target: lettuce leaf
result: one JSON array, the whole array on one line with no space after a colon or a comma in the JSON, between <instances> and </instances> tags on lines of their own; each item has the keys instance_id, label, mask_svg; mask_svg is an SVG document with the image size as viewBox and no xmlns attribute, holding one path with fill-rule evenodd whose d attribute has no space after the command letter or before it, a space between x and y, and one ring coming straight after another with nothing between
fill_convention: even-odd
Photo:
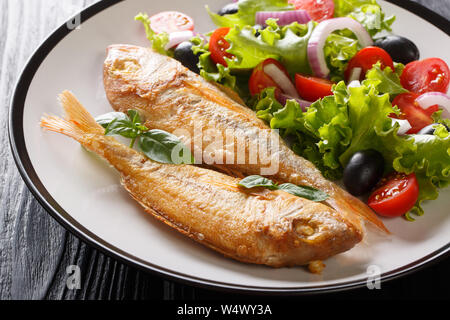
<instances>
[{"instance_id":1,"label":"lettuce leaf","mask_svg":"<svg viewBox=\"0 0 450 320\"><path fill-rule=\"evenodd\" d=\"M395 16L386 17L381 8L375 0L334 0L335 6L335 17L341 17L345 16L353 18L362 24L372 37L382 31L391 31L391 25L395 20Z\"/></svg>"},{"instance_id":2,"label":"lettuce leaf","mask_svg":"<svg viewBox=\"0 0 450 320\"><path fill-rule=\"evenodd\" d=\"M434 135L424 136L412 136L408 139L403 147L402 155L394 160L393 166L396 171L408 173L415 172L419 185L419 198L414 208L405 216L409 220L414 220L411 214L422 215L424 212L421 206L422 202L426 200L433 200L437 198L439 188L444 188L450 184L450 135L447 131L444 126L440 126L435 131Z\"/></svg>"},{"instance_id":3,"label":"lettuce leaf","mask_svg":"<svg viewBox=\"0 0 450 320\"><path fill-rule=\"evenodd\" d=\"M287 0L240 0L238 4L238 12L234 14L230 14L222 16L212 12L207 6L206 8L213 22L219 27L232 27L236 26L243 27L247 25L251 26L255 25L255 16L257 11L286 11L294 9L293 5L289 4Z\"/></svg>"},{"instance_id":4,"label":"lettuce leaf","mask_svg":"<svg viewBox=\"0 0 450 320\"><path fill-rule=\"evenodd\" d=\"M139 13L135 18L136 21L141 21L144 26L147 38L151 43L154 50L164 55L173 56L173 50L166 50L165 47L169 41L169 37L167 33L163 32L158 34L153 31L150 26L151 22L147 14Z\"/></svg>"},{"instance_id":5,"label":"lettuce leaf","mask_svg":"<svg viewBox=\"0 0 450 320\"><path fill-rule=\"evenodd\" d=\"M274 19L269 19L267 22L268 26L257 35L256 30L250 26L246 26L242 28L238 26L231 28L225 39L230 43L230 47L227 51L236 57L233 59L227 59L228 67L233 70L248 70L253 68L266 59L271 58L278 60L284 65L291 75L298 73L310 74L311 72L307 56L307 45L312 32L317 23L311 21L307 24L299 24L295 22L287 26L279 27Z\"/></svg>"},{"instance_id":6,"label":"lettuce leaf","mask_svg":"<svg viewBox=\"0 0 450 320\"><path fill-rule=\"evenodd\" d=\"M368 85L376 86L380 93L389 93L391 100L399 94L408 92L408 90L404 89L400 82L400 76L402 71L404 67L402 64L395 64L395 70L393 70L389 67L385 67L382 71L380 61L367 72L366 77L365 84Z\"/></svg>"},{"instance_id":7,"label":"lettuce leaf","mask_svg":"<svg viewBox=\"0 0 450 320\"><path fill-rule=\"evenodd\" d=\"M344 73L347 67L349 61L361 48L356 38L346 35L342 32L336 32L329 35L326 41L324 48L325 59L330 70L330 79L336 83L344 79Z\"/></svg>"}]
</instances>

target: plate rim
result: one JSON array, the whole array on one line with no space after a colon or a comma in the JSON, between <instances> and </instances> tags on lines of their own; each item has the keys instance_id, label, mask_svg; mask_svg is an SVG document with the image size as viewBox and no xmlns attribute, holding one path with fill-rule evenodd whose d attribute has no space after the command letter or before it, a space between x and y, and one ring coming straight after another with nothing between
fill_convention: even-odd
<instances>
[{"instance_id":1,"label":"plate rim","mask_svg":"<svg viewBox=\"0 0 450 320\"><path fill-rule=\"evenodd\" d=\"M9 106L8 125L9 142L14 160L21 176L31 193L51 216L68 231L89 245L97 249L106 255L141 270L181 283L209 289L242 293L269 295L292 295L326 293L353 289L364 287L367 282L359 279L333 284L292 287L272 287L240 285L200 278L167 269L143 260L112 245L88 230L74 219L53 198L42 183L33 167L26 148L23 129L23 114L27 93L36 73L47 56L72 30L67 27L69 22L79 15L81 24L100 12L126 0L99 0L74 15L51 33L38 47L27 61L15 85ZM409 264L380 275L380 281L386 282L409 274L439 261L450 254L450 242L441 248ZM408 11L432 24L450 36L450 21L420 4L409 0L384 0Z\"/></svg>"}]
</instances>

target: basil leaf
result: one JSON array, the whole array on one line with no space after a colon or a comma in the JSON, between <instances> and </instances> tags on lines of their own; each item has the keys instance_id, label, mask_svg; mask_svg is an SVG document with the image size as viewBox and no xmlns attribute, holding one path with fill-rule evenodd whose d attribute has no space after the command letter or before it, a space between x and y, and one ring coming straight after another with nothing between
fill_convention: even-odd
<instances>
[{"instance_id":1,"label":"basil leaf","mask_svg":"<svg viewBox=\"0 0 450 320\"><path fill-rule=\"evenodd\" d=\"M120 112L111 112L100 116L95 119L97 123L98 123L103 127L106 129L110 123L117 119L125 120L127 117L124 113Z\"/></svg>"},{"instance_id":2,"label":"basil leaf","mask_svg":"<svg viewBox=\"0 0 450 320\"><path fill-rule=\"evenodd\" d=\"M329 196L324 192L309 186L298 186L294 184L289 183L285 183L278 186L278 188L296 196L308 199L314 201L322 201L327 200Z\"/></svg>"},{"instance_id":3,"label":"basil leaf","mask_svg":"<svg viewBox=\"0 0 450 320\"><path fill-rule=\"evenodd\" d=\"M135 110L130 110L132 109L128 110L128 116L133 124L139 124L141 123L141 119L139 113Z\"/></svg>"},{"instance_id":4,"label":"basil leaf","mask_svg":"<svg viewBox=\"0 0 450 320\"><path fill-rule=\"evenodd\" d=\"M142 134L139 140L139 146L142 152L150 159L160 163L179 164L191 164L195 162L189 149L182 143L178 137L163 130L154 129L143 133Z\"/></svg>"},{"instance_id":5,"label":"basil leaf","mask_svg":"<svg viewBox=\"0 0 450 320\"><path fill-rule=\"evenodd\" d=\"M244 187L248 189L256 187L264 187L273 190L277 189L277 185L271 180L260 176L258 175L253 175L245 178L241 180L238 184L238 186Z\"/></svg>"},{"instance_id":6,"label":"basil leaf","mask_svg":"<svg viewBox=\"0 0 450 320\"><path fill-rule=\"evenodd\" d=\"M326 200L329 196L324 192L309 186L299 186L289 183L278 185L271 180L258 175L253 175L245 178L241 180L237 185L249 189L256 187L264 187L271 190L282 190L296 196L308 199L314 201L322 201Z\"/></svg>"},{"instance_id":7,"label":"basil leaf","mask_svg":"<svg viewBox=\"0 0 450 320\"><path fill-rule=\"evenodd\" d=\"M135 138L137 137L139 133L137 129L133 123L132 123L128 117L125 119L116 119L111 122L107 127L105 131L105 135L113 135L117 134L127 138Z\"/></svg>"},{"instance_id":8,"label":"basil leaf","mask_svg":"<svg viewBox=\"0 0 450 320\"><path fill-rule=\"evenodd\" d=\"M140 135L142 131L149 130L141 124L141 119L138 112L135 110L128 110L128 116L121 112L113 112L97 117L96 121L105 128L105 135L113 135L117 134L127 138L133 139L131 146L134 144L134 140Z\"/></svg>"}]
</instances>

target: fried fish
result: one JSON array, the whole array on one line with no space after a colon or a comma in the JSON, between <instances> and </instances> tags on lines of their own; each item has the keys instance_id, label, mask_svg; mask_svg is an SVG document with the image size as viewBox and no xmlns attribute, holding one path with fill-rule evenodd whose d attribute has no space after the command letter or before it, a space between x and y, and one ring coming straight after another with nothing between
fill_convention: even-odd
<instances>
[{"instance_id":1,"label":"fried fish","mask_svg":"<svg viewBox=\"0 0 450 320\"><path fill-rule=\"evenodd\" d=\"M295 196L280 190L273 191L265 189L243 189L237 186L239 179L211 170L192 165L163 164L152 161L139 152L120 143L112 137L104 135L104 130L69 91L65 91L59 97L66 114L65 119L54 116L44 116L40 123L41 127L73 138L86 148L107 160L121 174L121 183L131 196L152 216L190 238L211 248L227 256L243 262L268 265L274 267L301 265L327 258L351 248L362 239L362 230L340 213L326 205Z\"/></svg>"},{"instance_id":2,"label":"fried fish","mask_svg":"<svg viewBox=\"0 0 450 320\"><path fill-rule=\"evenodd\" d=\"M182 129L189 133L183 141L189 145L196 156L198 144L203 154L197 161L201 161L211 153L220 159L212 165L221 170L238 176L260 174L267 164L259 158L254 163L225 160L231 150L227 144L207 150L211 135L221 135L224 142L230 134L236 139L243 139L245 146L245 159L252 157L252 146L260 147L268 144L263 141L263 132L270 129L254 112L244 105L237 94L211 84L198 75L190 71L177 61L147 48L129 45L111 45L107 51L107 57L104 63L104 85L109 102L115 110L125 112L130 109L139 110L144 117L146 126L171 132ZM363 202L349 194L334 183L325 179L317 168L309 161L295 154L279 136L274 148L269 145L268 153L278 158L278 171L265 175L278 182L310 186L327 192L330 196L326 203L355 224L367 221L384 231L389 232L379 218Z\"/></svg>"}]
</instances>

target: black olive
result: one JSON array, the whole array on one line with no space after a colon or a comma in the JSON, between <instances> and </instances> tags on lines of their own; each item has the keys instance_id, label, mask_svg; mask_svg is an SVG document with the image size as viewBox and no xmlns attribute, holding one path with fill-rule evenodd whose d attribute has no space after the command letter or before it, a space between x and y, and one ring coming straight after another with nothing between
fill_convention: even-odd
<instances>
[{"instance_id":1,"label":"black olive","mask_svg":"<svg viewBox=\"0 0 450 320\"><path fill-rule=\"evenodd\" d=\"M260 31L264 29L264 27L258 24L253 26L256 31L255 35L257 38L260 34Z\"/></svg>"},{"instance_id":2,"label":"black olive","mask_svg":"<svg viewBox=\"0 0 450 320\"><path fill-rule=\"evenodd\" d=\"M395 35L390 35L376 41L375 46L379 47L387 51L393 60L393 61L398 62L405 64L419 59L420 55L419 51L416 45L410 40L404 37L399 36Z\"/></svg>"},{"instance_id":3,"label":"black olive","mask_svg":"<svg viewBox=\"0 0 450 320\"><path fill-rule=\"evenodd\" d=\"M418 133L418 134L429 135L433 135L435 130L439 124L439 123L436 123L429 125L421 129ZM442 123L440 123L440 124L444 126L448 132L450 132L450 128L446 125Z\"/></svg>"},{"instance_id":4,"label":"black olive","mask_svg":"<svg viewBox=\"0 0 450 320\"><path fill-rule=\"evenodd\" d=\"M383 175L384 169L384 157L377 151L370 149L368 150L359 151L353 154L344 170L343 179L344 184L349 192L355 196L359 196L367 193L379 182Z\"/></svg>"},{"instance_id":5,"label":"black olive","mask_svg":"<svg viewBox=\"0 0 450 320\"><path fill-rule=\"evenodd\" d=\"M196 73L200 72L198 67L197 65L199 61L199 57L193 53L192 49L192 45L194 45L189 41L184 41L177 46L174 51L174 58L179 61L186 67L192 71Z\"/></svg>"},{"instance_id":6,"label":"black olive","mask_svg":"<svg viewBox=\"0 0 450 320\"><path fill-rule=\"evenodd\" d=\"M238 7L238 3L236 2L234 3L230 3L226 5L221 9L219 10L218 15L223 16L228 14L232 14L237 13L239 8Z\"/></svg>"}]
</instances>

